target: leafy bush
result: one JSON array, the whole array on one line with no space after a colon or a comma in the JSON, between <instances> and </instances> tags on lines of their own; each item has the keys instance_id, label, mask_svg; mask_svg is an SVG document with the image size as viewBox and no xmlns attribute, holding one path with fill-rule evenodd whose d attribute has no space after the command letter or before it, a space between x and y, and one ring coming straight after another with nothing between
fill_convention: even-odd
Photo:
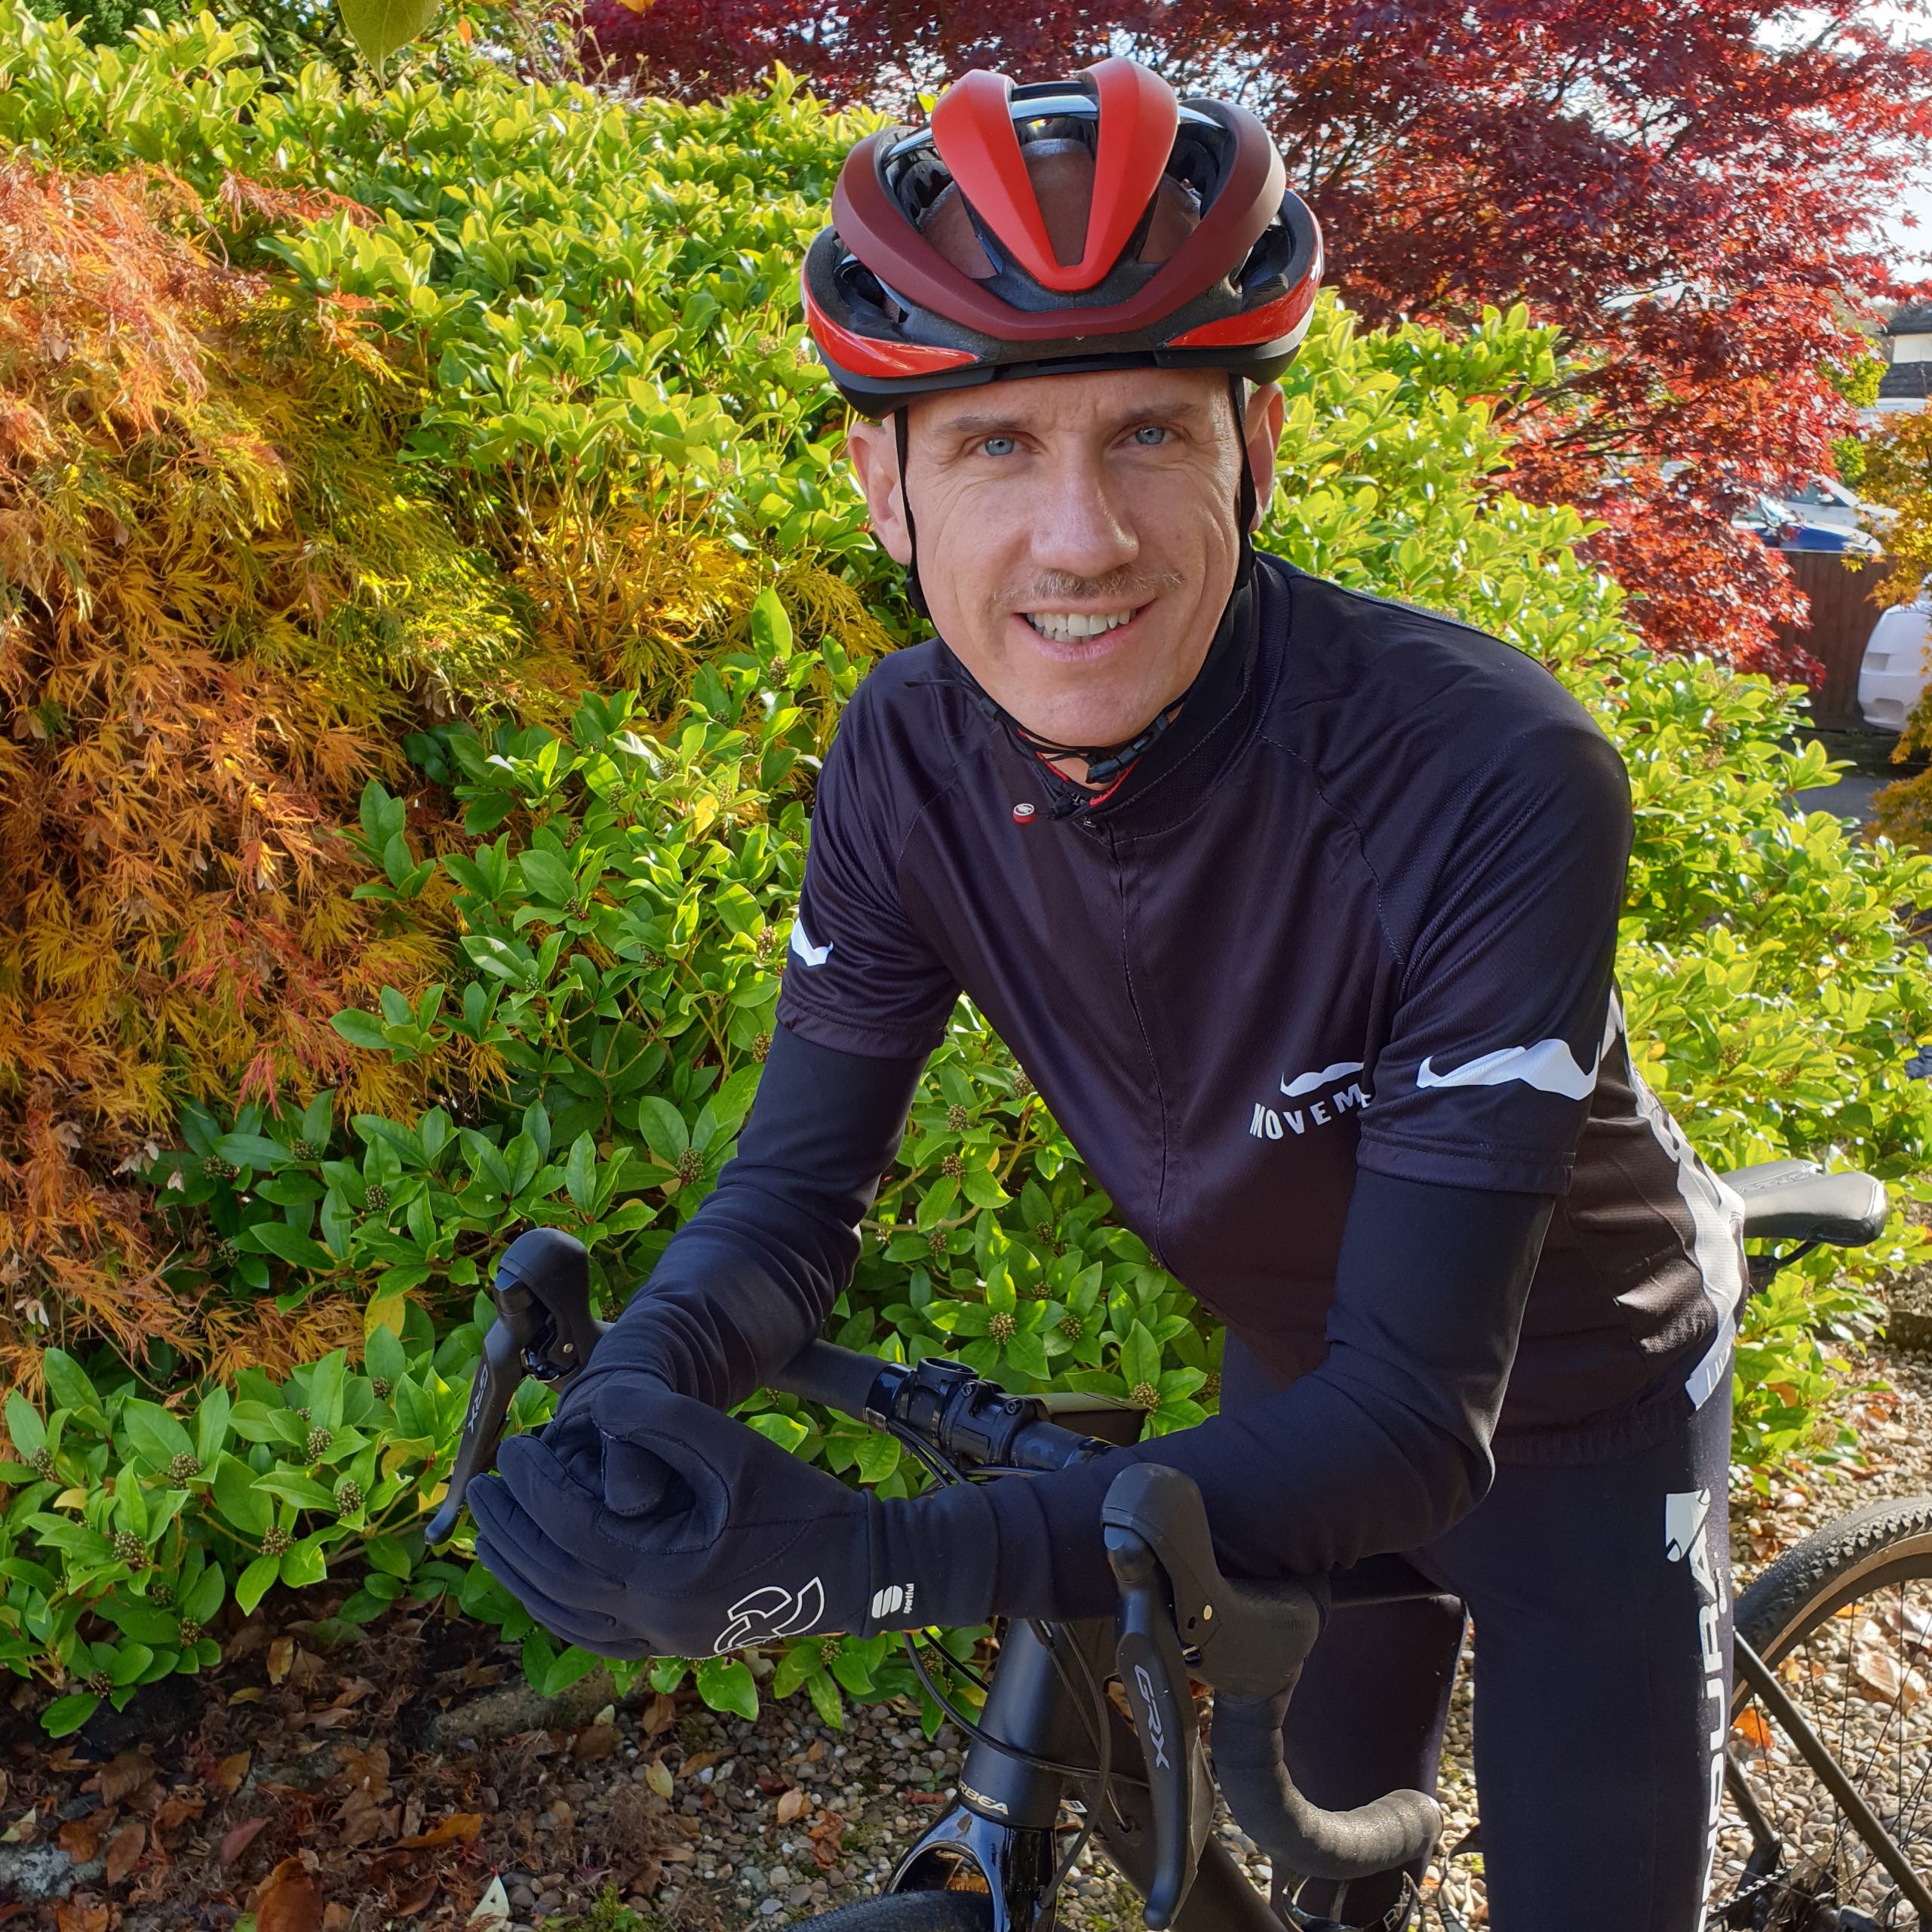
<instances>
[{"instance_id":1,"label":"leafy bush","mask_svg":"<svg viewBox=\"0 0 1932 1932\"><path fill-rule=\"evenodd\" d=\"M243 522L229 506L215 564L251 595L253 557L299 538L346 562L340 594L266 649L223 640L250 674L359 678L379 728L361 766L345 760L314 815L315 866L359 881L303 945L354 931L364 975L325 1031L318 1009L306 1058L247 1087L158 1050L151 1159L85 1125L80 1102L6 1075L28 1156L85 1167L106 1203L90 1267L148 1280L233 1341L238 1310L304 1353L413 1344L418 1408L389 1427L345 1365L342 1414L365 1438L327 1476L278 1451L289 1424L236 1457L258 1476L289 1468L336 1500L346 1467L404 1540L435 1500L475 1346L477 1288L516 1227L548 1220L582 1235L607 1313L728 1158L749 1103L806 836L815 761L838 703L871 652L907 628L891 576L837 468L830 392L803 360L794 272L834 167L860 124L822 109L783 83L723 103L617 105L579 90L525 87L445 47L441 81L353 94L322 67L272 82L212 18L137 32L124 48L92 49L0 0L0 134L41 165L166 167L309 358L278 421L295 510ZM1510 495L1494 401L1552 379L1556 345L1518 312L1459 337L1411 328L1360 334L1325 303L1289 382L1282 485L1265 537L1271 548L1346 583L1454 611L1548 662L1604 722L1629 763L1639 809L1621 960L1633 1035L1652 1086L1721 1163L1789 1153L1861 1163L1914 1192L1932 1138L1932 1098L1903 1064L1932 1028L1932 991L1894 909L1924 902L1932 861L1851 842L1829 815L1788 811L1793 788L1821 782L1823 752L1780 748L1798 720L1789 699L1637 646L1621 620L1620 593L1577 561L1574 514ZM955 1351L1018 1389L1074 1384L1137 1399L1157 1430L1196 1421L1215 1401L1218 1336L1177 1284L1148 1265L1014 1064L968 1006L929 1070L837 1312L841 1339L887 1352ZM50 1405L88 1446L60 1489L32 1496L31 1423L8 1507L16 1670L142 1676L207 1660L193 1645L130 1633L114 1609L144 1592L92 1544L49 1541L69 1498L89 1536L162 1519L177 1602L263 1559L119 1427L118 1413L191 1381L196 1427L238 1364L214 1350L97 1348L88 1365L115 1393L71 1402L51 1354ZM1900 1225L1881 1248L1841 1266L1820 1255L1755 1305L1741 1362L1739 1457L1830 1449L1817 1402L1875 1270L1917 1254L1924 1237ZM430 633L411 564L382 567L389 525L337 512L354 495L311 461L330 439L374 433L368 473L399 491L441 564L435 609L487 613L481 658L439 681L455 620ZM713 1660L700 1688L742 1709L762 1672L832 1712L842 1695L910 1682L883 1642L803 1641L752 1665ZM889 1491L918 1479L892 1443L785 1398L760 1397L744 1411L772 1436ZM163 525L187 404L130 441L131 468L95 462L103 490L135 506L134 544ZM267 407L205 313L183 318L171 339L245 425ZM504 1610L473 1565L372 1572ZM10 624L41 624L67 589L9 566ZM59 948L0 963L0 997L23 1009ZM589 1665L523 1629L527 1667L539 1684ZM140 978L104 981L97 1000L116 1025L145 1021ZM16 1221L0 1233L57 1306L60 1279ZM266 1485L318 1537L355 1513ZM93 638L100 662L142 662L125 622ZM284 1410L308 1401L317 1369L290 1366ZM6 661L17 720L45 703ZM256 1369L243 1400L272 1411L275 1377ZM367 1540L355 1525L326 1546L346 1564ZM44 862L11 831L17 878Z\"/></svg>"},{"instance_id":2,"label":"leafy bush","mask_svg":"<svg viewBox=\"0 0 1932 1932\"><path fill-rule=\"evenodd\" d=\"M823 411L769 297L782 250L806 218L797 194L699 250L681 231L736 151L728 117L682 140L607 105L527 177L519 152L566 129L530 91L478 63L471 88L358 97L319 66L287 88L251 62L252 30L199 16L100 48L8 1L0 13L0 138L18 146L0 185L0 683L13 729L0 737L0 1248L22 1257L19 1304L0 1316L0 1386L37 1387L41 1344L105 1339L155 1377L309 1359L354 1335L359 1313L320 1297L298 1315L226 1297L185 1303L164 1292L154 1224L124 1179L187 1100L339 1088L358 1103L404 1112L425 1097L408 1070L350 1054L328 1018L387 982L414 997L450 935L434 923L379 937L337 837L368 777L400 776L399 740L462 711L558 723L585 683L639 684L668 702L706 650L742 631L760 583L773 577L800 620L876 649L887 635L833 567L857 524L801 512L772 533L788 554L767 567L751 541L779 491L821 497L829 455L806 424ZM422 174L397 142L422 109L432 121L407 143L449 174L432 247L408 218ZM823 118L803 106L770 115L769 183ZM685 364L739 371L720 403ZM339 174L374 199L382 220L328 185ZM487 208L468 205L471 158L486 170ZM29 156L117 173L38 173Z\"/></svg>"}]
</instances>

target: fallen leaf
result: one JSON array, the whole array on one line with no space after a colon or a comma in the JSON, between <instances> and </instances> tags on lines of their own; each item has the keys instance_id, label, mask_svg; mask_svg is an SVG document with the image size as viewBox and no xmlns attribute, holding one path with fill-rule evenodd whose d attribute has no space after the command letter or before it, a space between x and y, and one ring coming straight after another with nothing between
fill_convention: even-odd
<instances>
[{"instance_id":1,"label":"fallen leaf","mask_svg":"<svg viewBox=\"0 0 1932 1932\"><path fill-rule=\"evenodd\" d=\"M840 1858L846 1820L840 1814L827 1811L806 1832L814 1861L823 1869L829 1869Z\"/></svg>"},{"instance_id":2,"label":"fallen leaf","mask_svg":"<svg viewBox=\"0 0 1932 1932\"><path fill-rule=\"evenodd\" d=\"M296 1645L293 1638L284 1636L274 1640L269 1646L266 1667L270 1683L279 1685L287 1679L293 1661Z\"/></svg>"},{"instance_id":3,"label":"fallen leaf","mask_svg":"<svg viewBox=\"0 0 1932 1932\"><path fill-rule=\"evenodd\" d=\"M224 1792L232 1795L238 1790L246 1777L250 1766L251 1753L244 1750L223 1757L218 1767L216 1781Z\"/></svg>"},{"instance_id":4,"label":"fallen leaf","mask_svg":"<svg viewBox=\"0 0 1932 1932\"><path fill-rule=\"evenodd\" d=\"M483 1821L481 1814L454 1812L440 1820L428 1831L399 1841L391 1850L404 1850L425 1848L455 1842L470 1843L479 1835Z\"/></svg>"},{"instance_id":5,"label":"fallen leaf","mask_svg":"<svg viewBox=\"0 0 1932 1932\"><path fill-rule=\"evenodd\" d=\"M608 1723L596 1723L576 1732L573 1743L570 1755L579 1762L589 1762L608 1758L616 1752L622 1739L616 1725Z\"/></svg>"},{"instance_id":6,"label":"fallen leaf","mask_svg":"<svg viewBox=\"0 0 1932 1932\"><path fill-rule=\"evenodd\" d=\"M681 1774L687 1777L693 1777L699 1771L719 1762L723 1754L718 1752L704 1751L687 1756L681 1765Z\"/></svg>"},{"instance_id":7,"label":"fallen leaf","mask_svg":"<svg viewBox=\"0 0 1932 1932\"><path fill-rule=\"evenodd\" d=\"M1768 1721L1754 1706L1746 1709L1733 1724L1732 1733L1760 1751L1769 1749L1772 1740L1772 1732Z\"/></svg>"},{"instance_id":8,"label":"fallen leaf","mask_svg":"<svg viewBox=\"0 0 1932 1932\"><path fill-rule=\"evenodd\" d=\"M179 1791L170 1795L158 1807L154 1816L154 1825L157 1832L173 1829L192 1819L198 1819L206 1809L206 1801L199 1794Z\"/></svg>"},{"instance_id":9,"label":"fallen leaf","mask_svg":"<svg viewBox=\"0 0 1932 1932\"><path fill-rule=\"evenodd\" d=\"M385 1837L393 1827L393 1807L386 1815L381 1798L367 1789L352 1790L338 1812L343 1845L351 1848L373 1843Z\"/></svg>"},{"instance_id":10,"label":"fallen leaf","mask_svg":"<svg viewBox=\"0 0 1932 1932\"><path fill-rule=\"evenodd\" d=\"M62 1850L76 1863L84 1863L97 1856L99 1831L104 1820L104 1814L97 1810L62 1824L57 1835L57 1841Z\"/></svg>"},{"instance_id":11,"label":"fallen leaf","mask_svg":"<svg viewBox=\"0 0 1932 1932\"><path fill-rule=\"evenodd\" d=\"M229 1694L227 1702L230 1704L259 1700L263 1694L263 1688L260 1686L251 1686L235 1691Z\"/></svg>"},{"instance_id":12,"label":"fallen leaf","mask_svg":"<svg viewBox=\"0 0 1932 1932\"><path fill-rule=\"evenodd\" d=\"M106 1859L106 1878L110 1887L119 1885L140 1862L146 1847L146 1826L137 1820L126 1824L116 1832L109 1843Z\"/></svg>"},{"instance_id":13,"label":"fallen leaf","mask_svg":"<svg viewBox=\"0 0 1932 1932\"><path fill-rule=\"evenodd\" d=\"M266 1817L245 1820L235 1826L223 1837L218 1852L218 1863L225 1866L232 1863L238 1858L269 1822Z\"/></svg>"},{"instance_id":14,"label":"fallen leaf","mask_svg":"<svg viewBox=\"0 0 1932 1932\"><path fill-rule=\"evenodd\" d=\"M377 1688L373 1682L365 1678L356 1677L342 1681L338 1695L333 1701L333 1708L345 1708L352 1706L365 1697L373 1693Z\"/></svg>"},{"instance_id":15,"label":"fallen leaf","mask_svg":"<svg viewBox=\"0 0 1932 1932\"><path fill-rule=\"evenodd\" d=\"M440 1886L440 1877L432 1872L416 1892L397 1900L394 1909L396 1915L406 1916L421 1914L434 1900Z\"/></svg>"},{"instance_id":16,"label":"fallen leaf","mask_svg":"<svg viewBox=\"0 0 1932 1932\"><path fill-rule=\"evenodd\" d=\"M506 1932L511 1921L511 1910L501 1876L494 1875L465 1924L476 1932Z\"/></svg>"},{"instance_id":17,"label":"fallen leaf","mask_svg":"<svg viewBox=\"0 0 1932 1932\"><path fill-rule=\"evenodd\" d=\"M256 1905L256 1932L320 1932L324 1903L301 1859L292 1857L280 1861L260 1889Z\"/></svg>"},{"instance_id":18,"label":"fallen leaf","mask_svg":"<svg viewBox=\"0 0 1932 1932\"><path fill-rule=\"evenodd\" d=\"M1924 1676L1915 1669L1902 1668L1896 1656L1877 1645L1867 1643L1857 1645L1853 1651L1853 1672L1868 1697L1875 1701L1897 1703L1903 1709L1910 1710L1926 1697L1928 1687Z\"/></svg>"},{"instance_id":19,"label":"fallen leaf","mask_svg":"<svg viewBox=\"0 0 1932 1932\"><path fill-rule=\"evenodd\" d=\"M3 1832L0 1833L0 1842L15 1844L32 1841L36 1834L37 1808L31 1807Z\"/></svg>"},{"instance_id":20,"label":"fallen leaf","mask_svg":"<svg viewBox=\"0 0 1932 1932\"><path fill-rule=\"evenodd\" d=\"M109 1909L105 1906L66 1901L56 1908L55 1924L58 1932L107 1932L109 1920Z\"/></svg>"},{"instance_id":21,"label":"fallen leaf","mask_svg":"<svg viewBox=\"0 0 1932 1932\"><path fill-rule=\"evenodd\" d=\"M131 1795L155 1776L155 1766L145 1754L139 1752L121 1752L80 1787L82 1791L97 1790L104 1807L110 1808Z\"/></svg>"},{"instance_id":22,"label":"fallen leaf","mask_svg":"<svg viewBox=\"0 0 1932 1932\"><path fill-rule=\"evenodd\" d=\"M806 1808L809 1801L807 1795L801 1788L794 1787L784 1792L779 1798L776 1810L776 1822L781 1825L790 1824L796 1820Z\"/></svg>"},{"instance_id":23,"label":"fallen leaf","mask_svg":"<svg viewBox=\"0 0 1932 1932\"><path fill-rule=\"evenodd\" d=\"M386 1798L391 1789L387 1774L389 1765L389 1755L385 1747L378 1743L365 1747L352 1746L345 1749L342 1760L344 1771L353 1787L367 1790L379 1798Z\"/></svg>"},{"instance_id":24,"label":"fallen leaf","mask_svg":"<svg viewBox=\"0 0 1932 1932\"><path fill-rule=\"evenodd\" d=\"M673 1774L660 1758L654 1758L647 1766L646 1771L646 1782L649 1789L660 1798L668 1800L672 1796L674 1787Z\"/></svg>"},{"instance_id":25,"label":"fallen leaf","mask_svg":"<svg viewBox=\"0 0 1932 1932\"><path fill-rule=\"evenodd\" d=\"M677 1709L674 1699L668 1694L658 1694L640 1719L640 1728L645 1738L655 1737L671 1727L676 1722Z\"/></svg>"},{"instance_id":26,"label":"fallen leaf","mask_svg":"<svg viewBox=\"0 0 1932 1932\"><path fill-rule=\"evenodd\" d=\"M331 1901L325 1908L321 1932L352 1932L354 1916L349 1908L337 1902Z\"/></svg>"}]
</instances>

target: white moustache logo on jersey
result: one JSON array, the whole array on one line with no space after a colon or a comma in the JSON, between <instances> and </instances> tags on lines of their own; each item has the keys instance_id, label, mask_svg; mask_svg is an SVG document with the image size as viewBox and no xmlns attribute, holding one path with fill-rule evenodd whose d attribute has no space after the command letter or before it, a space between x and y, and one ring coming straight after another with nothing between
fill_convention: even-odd
<instances>
[{"instance_id":1,"label":"white moustache logo on jersey","mask_svg":"<svg viewBox=\"0 0 1932 1932\"><path fill-rule=\"evenodd\" d=\"M789 936L788 950L808 966L815 967L824 965L836 942L828 941L822 945L813 945L806 932L800 919L795 917Z\"/></svg>"},{"instance_id":2,"label":"white moustache logo on jersey","mask_svg":"<svg viewBox=\"0 0 1932 1932\"><path fill-rule=\"evenodd\" d=\"M1425 1058L1418 1070L1416 1084L1421 1089L1492 1086L1519 1081L1541 1091L1580 1101L1593 1092L1601 1058L1601 1050L1586 1070L1579 1065L1566 1042L1552 1037L1530 1046L1500 1049L1451 1070L1439 1073L1433 1070L1432 1057Z\"/></svg>"},{"instance_id":3,"label":"white moustache logo on jersey","mask_svg":"<svg viewBox=\"0 0 1932 1932\"><path fill-rule=\"evenodd\" d=\"M1364 1062L1337 1062L1317 1071L1306 1072L1279 1083L1280 1092L1291 1098L1298 1098L1362 1070Z\"/></svg>"}]
</instances>

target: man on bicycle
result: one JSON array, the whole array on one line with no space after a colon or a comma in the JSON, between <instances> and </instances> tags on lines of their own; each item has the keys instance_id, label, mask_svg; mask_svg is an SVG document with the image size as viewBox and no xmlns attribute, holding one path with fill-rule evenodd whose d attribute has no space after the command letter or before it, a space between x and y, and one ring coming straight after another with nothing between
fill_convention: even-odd
<instances>
[{"instance_id":1,"label":"man on bicycle","mask_svg":"<svg viewBox=\"0 0 1932 1932\"><path fill-rule=\"evenodd\" d=\"M1451 619L1341 588L1251 548L1284 418L1279 377L1305 332L1321 269L1319 236L1259 122L1119 57L1040 87L969 73L940 100L928 128L873 135L852 152L804 273L809 324L857 422L849 447L875 527L938 634L880 663L852 698L822 772L772 1046L736 1154L542 1433L503 1445L500 1475L471 1487L480 1557L551 1631L605 1655L699 1654L797 1633L1107 1615L1115 1602L1098 1510L1124 1462L1154 1458L1194 1478L1230 1575L1314 1574L1378 1551L1402 1551L1442 1594L1333 1617L1303 1674L1287 1728L1290 1770L1310 1799L1334 1808L1433 1781L1466 1617L1476 1622L1476 1740L1491 1921L1504 1932L1677 1932L1697 1924L1709 1862L1730 1666L1725 1497L1734 1322L1743 1286L1737 1199L1703 1167L1632 1064L1612 973L1632 817L1622 764L1597 726L1539 662ZM918 1082L963 991L999 1031L1130 1227L1228 1330L1218 1417L1066 1471L878 1499L789 1455L725 1415L815 1335L846 1282ZM1403 1922L1402 1878L1350 1891L1351 1922Z\"/></svg>"}]
</instances>

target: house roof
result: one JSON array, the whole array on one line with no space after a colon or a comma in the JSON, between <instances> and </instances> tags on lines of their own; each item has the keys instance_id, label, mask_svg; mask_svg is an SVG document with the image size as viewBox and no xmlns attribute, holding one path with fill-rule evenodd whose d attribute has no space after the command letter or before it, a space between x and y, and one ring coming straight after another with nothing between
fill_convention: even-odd
<instances>
[{"instance_id":1,"label":"house roof","mask_svg":"<svg viewBox=\"0 0 1932 1932\"><path fill-rule=\"evenodd\" d=\"M1881 401L1904 399L1932 401L1932 361L1893 363L1884 371L1877 393Z\"/></svg>"},{"instance_id":2,"label":"house roof","mask_svg":"<svg viewBox=\"0 0 1932 1932\"><path fill-rule=\"evenodd\" d=\"M1883 333L1891 336L1932 334L1932 302L1906 304L1894 312L1884 326Z\"/></svg>"}]
</instances>

